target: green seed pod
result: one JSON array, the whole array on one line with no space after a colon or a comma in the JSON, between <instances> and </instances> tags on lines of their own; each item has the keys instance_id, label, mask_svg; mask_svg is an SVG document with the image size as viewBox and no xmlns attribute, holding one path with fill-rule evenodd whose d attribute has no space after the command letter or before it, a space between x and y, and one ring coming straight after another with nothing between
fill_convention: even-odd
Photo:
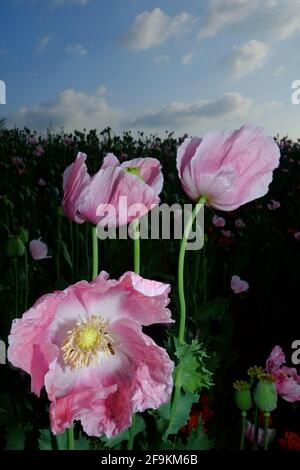
<instances>
[{"instance_id":1,"label":"green seed pod","mask_svg":"<svg viewBox=\"0 0 300 470\"><path fill-rule=\"evenodd\" d=\"M260 380L257 385L254 394L254 398L258 408L264 412L272 412L277 406L277 393L275 384L270 378L267 380Z\"/></svg>"},{"instance_id":2,"label":"green seed pod","mask_svg":"<svg viewBox=\"0 0 300 470\"><path fill-rule=\"evenodd\" d=\"M23 256L25 251L25 247L22 241L19 237L12 237L7 240L5 250L7 256L12 257L18 257Z\"/></svg>"},{"instance_id":3,"label":"green seed pod","mask_svg":"<svg viewBox=\"0 0 300 470\"><path fill-rule=\"evenodd\" d=\"M22 242L25 244L27 243L29 239L28 234L28 230L26 228L22 227L21 226L18 230L18 235Z\"/></svg>"},{"instance_id":4,"label":"green seed pod","mask_svg":"<svg viewBox=\"0 0 300 470\"><path fill-rule=\"evenodd\" d=\"M234 393L235 402L238 408L242 411L247 411L252 408L251 390L250 392L251 385L250 383L242 381L238 381L233 384L233 385L235 389L235 395Z\"/></svg>"}]
</instances>

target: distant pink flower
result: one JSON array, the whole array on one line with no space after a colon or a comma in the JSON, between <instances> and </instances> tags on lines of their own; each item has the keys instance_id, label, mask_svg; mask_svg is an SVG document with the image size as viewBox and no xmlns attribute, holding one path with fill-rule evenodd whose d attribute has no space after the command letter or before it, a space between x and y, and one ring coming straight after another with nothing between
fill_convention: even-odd
<instances>
[{"instance_id":1,"label":"distant pink flower","mask_svg":"<svg viewBox=\"0 0 300 470\"><path fill-rule=\"evenodd\" d=\"M246 428L245 433L245 437L252 443L254 443L255 437L255 430L254 426L251 422L247 420ZM259 427L258 431L257 440L257 445L262 446L264 442L264 431L263 429ZM269 442L274 438L275 434L274 429L272 429L268 428L268 442Z\"/></svg>"},{"instance_id":2,"label":"distant pink flower","mask_svg":"<svg viewBox=\"0 0 300 470\"><path fill-rule=\"evenodd\" d=\"M298 241L300 241L300 232L295 232L294 234L294 238Z\"/></svg>"},{"instance_id":3,"label":"distant pink flower","mask_svg":"<svg viewBox=\"0 0 300 470\"><path fill-rule=\"evenodd\" d=\"M29 246L30 251L33 259L36 260L40 260L48 258L51 256L47 256L48 252L48 247L45 243L41 241L41 237L40 239L30 241Z\"/></svg>"},{"instance_id":4,"label":"distant pink flower","mask_svg":"<svg viewBox=\"0 0 300 470\"><path fill-rule=\"evenodd\" d=\"M232 276L230 285L233 292L236 294L242 293L248 291L249 286L248 282L245 281L240 279L240 277L236 275L235 275L233 276Z\"/></svg>"},{"instance_id":5,"label":"distant pink flower","mask_svg":"<svg viewBox=\"0 0 300 470\"><path fill-rule=\"evenodd\" d=\"M38 183L38 184L40 187L44 187L48 184L46 182L43 178L39 178Z\"/></svg>"},{"instance_id":6,"label":"distant pink flower","mask_svg":"<svg viewBox=\"0 0 300 470\"><path fill-rule=\"evenodd\" d=\"M40 157L43 155L44 155L45 151L43 147L40 145L38 145L35 150L34 152L35 156Z\"/></svg>"},{"instance_id":7,"label":"distant pink flower","mask_svg":"<svg viewBox=\"0 0 300 470\"><path fill-rule=\"evenodd\" d=\"M15 167L16 166L23 164L23 158L19 157L12 157L12 163Z\"/></svg>"},{"instance_id":8,"label":"distant pink flower","mask_svg":"<svg viewBox=\"0 0 300 470\"><path fill-rule=\"evenodd\" d=\"M226 223L225 219L223 217L219 217L216 215L214 215L212 219L212 222L214 226L219 227L224 227Z\"/></svg>"},{"instance_id":9,"label":"distant pink flower","mask_svg":"<svg viewBox=\"0 0 300 470\"><path fill-rule=\"evenodd\" d=\"M35 145L37 142L37 140L35 136L33 135L32 135L28 137L28 143L31 145Z\"/></svg>"},{"instance_id":10,"label":"distant pink flower","mask_svg":"<svg viewBox=\"0 0 300 470\"><path fill-rule=\"evenodd\" d=\"M235 224L236 228L244 228L246 224L245 223L241 218L237 219L236 218Z\"/></svg>"},{"instance_id":11,"label":"distant pink flower","mask_svg":"<svg viewBox=\"0 0 300 470\"><path fill-rule=\"evenodd\" d=\"M88 175L85 163L86 155L82 153L78 153L76 160L65 170L63 183L64 193L62 204L65 214L77 223L88 221L92 223L110 226L124 225L145 214L160 202L159 196L163 185L163 177L160 162L153 158L138 158L120 164L119 160L112 154L108 154L104 159L103 164L99 171L92 178ZM121 198L127 201L125 207L120 204ZM128 211L134 207L134 211Z\"/></svg>"},{"instance_id":12,"label":"distant pink flower","mask_svg":"<svg viewBox=\"0 0 300 470\"><path fill-rule=\"evenodd\" d=\"M67 135L65 135L63 139L63 143L66 145L71 145L73 143L73 139Z\"/></svg>"},{"instance_id":13,"label":"distant pink flower","mask_svg":"<svg viewBox=\"0 0 300 470\"><path fill-rule=\"evenodd\" d=\"M211 132L202 138L187 138L179 147L177 153L177 168L184 190L191 199L196 201L202 196L206 197L208 204L217 209L228 211L234 210L244 204L265 195L272 180L273 170L278 167L280 155L279 147L274 140L265 130L249 125L245 125L238 130L232 131L219 131Z\"/></svg>"},{"instance_id":14,"label":"distant pink flower","mask_svg":"<svg viewBox=\"0 0 300 470\"><path fill-rule=\"evenodd\" d=\"M281 207L281 203L278 201L272 199L270 203L267 206L269 210L275 210Z\"/></svg>"},{"instance_id":15,"label":"distant pink flower","mask_svg":"<svg viewBox=\"0 0 300 470\"><path fill-rule=\"evenodd\" d=\"M286 361L284 352L280 346L275 346L272 350L268 359L266 363L266 370L274 376L277 392L283 399L289 402L293 402L300 401L300 377L297 373L297 369L284 366L283 365Z\"/></svg>"},{"instance_id":16,"label":"distant pink flower","mask_svg":"<svg viewBox=\"0 0 300 470\"><path fill-rule=\"evenodd\" d=\"M172 378L173 364L165 350L157 345L150 337L143 333L142 326L157 323L168 323L172 322L170 311L166 308L169 302L168 294L170 290L169 285L145 279L128 271L118 280L109 280L107 273L103 272L92 282L81 281L64 290L45 295L36 302L20 319L14 320L9 338L8 358L11 363L31 375L31 390L38 395L44 385L51 403L50 408L51 428L54 434L61 433L75 421L80 421L86 433L91 436L99 436L104 433L109 437L114 436L130 426L133 413L150 408L155 409L170 400L173 384Z\"/></svg>"},{"instance_id":17,"label":"distant pink flower","mask_svg":"<svg viewBox=\"0 0 300 470\"><path fill-rule=\"evenodd\" d=\"M232 234L231 230L221 230L222 235L226 238L231 238Z\"/></svg>"}]
</instances>

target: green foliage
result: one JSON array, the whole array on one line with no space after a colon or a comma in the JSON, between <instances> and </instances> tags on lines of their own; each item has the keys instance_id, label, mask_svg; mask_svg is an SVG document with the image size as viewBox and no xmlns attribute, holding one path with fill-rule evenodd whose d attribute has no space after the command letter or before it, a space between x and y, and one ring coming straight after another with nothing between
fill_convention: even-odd
<instances>
[{"instance_id":1,"label":"green foliage","mask_svg":"<svg viewBox=\"0 0 300 470\"><path fill-rule=\"evenodd\" d=\"M6 450L23 450L25 446L25 431L22 425L18 424L14 426L9 428L6 435Z\"/></svg>"},{"instance_id":2,"label":"green foliage","mask_svg":"<svg viewBox=\"0 0 300 470\"><path fill-rule=\"evenodd\" d=\"M67 432L55 435L53 435L49 429L44 429L40 431L40 436L38 440L39 448L41 450L67 450ZM90 450L90 441L80 434L74 441L74 450Z\"/></svg>"}]
</instances>

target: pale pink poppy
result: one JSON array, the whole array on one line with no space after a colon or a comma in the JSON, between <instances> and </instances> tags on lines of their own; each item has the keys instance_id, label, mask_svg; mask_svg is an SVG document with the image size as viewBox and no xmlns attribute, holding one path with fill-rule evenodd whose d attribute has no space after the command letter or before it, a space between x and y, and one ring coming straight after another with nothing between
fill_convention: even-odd
<instances>
[{"instance_id":1,"label":"pale pink poppy","mask_svg":"<svg viewBox=\"0 0 300 470\"><path fill-rule=\"evenodd\" d=\"M241 280L239 276L235 275L233 275L231 279L230 288L231 286L232 291L236 294L242 293L248 291L249 287L249 285L247 281Z\"/></svg>"},{"instance_id":2,"label":"pale pink poppy","mask_svg":"<svg viewBox=\"0 0 300 470\"><path fill-rule=\"evenodd\" d=\"M245 437L252 443L254 443L255 437L255 428L253 424L249 421L247 420L246 428L245 433ZM258 429L257 440L257 444L261 447L264 443L264 431L263 429L259 427ZM272 441L275 435L275 433L274 429L268 428L268 442Z\"/></svg>"},{"instance_id":3,"label":"pale pink poppy","mask_svg":"<svg viewBox=\"0 0 300 470\"><path fill-rule=\"evenodd\" d=\"M236 228L244 228L246 224L245 223L241 218L237 219L236 218L235 224Z\"/></svg>"},{"instance_id":4,"label":"pale pink poppy","mask_svg":"<svg viewBox=\"0 0 300 470\"><path fill-rule=\"evenodd\" d=\"M18 157L12 157L12 163L15 167L16 166L23 164L23 158L16 156Z\"/></svg>"},{"instance_id":5,"label":"pale pink poppy","mask_svg":"<svg viewBox=\"0 0 300 470\"><path fill-rule=\"evenodd\" d=\"M160 162L153 158L139 158L120 164L119 160L111 153L106 156L100 169L93 177L89 176L85 162L86 154L79 153L74 163L65 170L63 179L64 197L62 203L65 214L77 223L82 223L86 221L96 224L111 226L124 225L145 214L160 202L159 196L163 185L163 177ZM132 208L136 209L130 212Z\"/></svg>"},{"instance_id":6,"label":"pale pink poppy","mask_svg":"<svg viewBox=\"0 0 300 470\"><path fill-rule=\"evenodd\" d=\"M269 210L275 210L281 207L281 203L278 201L272 199L270 203L267 206Z\"/></svg>"},{"instance_id":7,"label":"pale pink poppy","mask_svg":"<svg viewBox=\"0 0 300 470\"><path fill-rule=\"evenodd\" d=\"M31 145L35 145L37 142L37 140L35 136L33 135L32 135L28 137L28 143Z\"/></svg>"},{"instance_id":8,"label":"pale pink poppy","mask_svg":"<svg viewBox=\"0 0 300 470\"><path fill-rule=\"evenodd\" d=\"M231 238L232 234L231 230L221 230L222 235L226 238Z\"/></svg>"},{"instance_id":9,"label":"pale pink poppy","mask_svg":"<svg viewBox=\"0 0 300 470\"><path fill-rule=\"evenodd\" d=\"M40 187L44 187L48 184L46 182L43 178L39 178L38 183L38 184Z\"/></svg>"},{"instance_id":10,"label":"pale pink poppy","mask_svg":"<svg viewBox=\"0 0 300 470\"><path fill-rule=\"evenodd\" d=\"M263 129L249 125L245 125L238 130L232 131L219 131L211 132L202 138L188 138L179 146L177 153L177 167L183 188L190 198L196 201L202 196L206 198L208 204L220 210L231 211L246 203L265 195L272 180L273 170L278 167L280 155L279 147L271 136Z\"/></svg>"},{"instance_id":11,"label":"pale pink poppy","mask_svg":"<svg viewBox=\"0 0 300 470\"><path fill-rule=\"evenodd\" d=\"M277 392L283 399L289 402L293 402L300 401L300 377L297 373L297 370L294 368L283 366L284 363L286 363L285 356L284 352L280 346L275 346L272 350L268 359L266 363L266 370L274 376Z\"/></svg>"},{"instance_id":12,"label":"pale pink poppy","mask_svg":"<svg viewBox=\"0 0 300 470\"><path fill-rule=\"evenodd\" d=\"M43 155L44 155L45 151L43 147L40 145L38 145L35 150L34 152L35 156L40 157Z\"/></svg>"},{"instance_id":13,"label":"pale pink poppy","mask_svg":"<svg viewBox=\"0 0 300 470\"><path fill-rule=\"evenodd\" d=\"M73 139L67 135L65 135L63 139L63 143L66 145L71 145L73 143Z\"/></svg>"},{"instance_id":14,"label":"pale pink poppy","mask_svg":"<svg viewBox=\"0 0 300 470\"><path fill-rule=\"evenodd\" d=\"M300 241L300 232L295 232L294 234L294 238L298 241Z\"/></svg>"},{"instance_id":15,"label":"pale pink poppy","mask_svg":"<svg viewBox=\"0 0 300 470\"><path fill-rule=\"evenodd\" d=\"M214 215L212 219L212 222L214 226L219 227L224 227L226 223L225 219L222 217L220 217L216 215Z\"/></svg>"},{"instance_id":16,"label":"pale pink poppy","mask_svg":"<svg viewBox=\"0 0 300 470\"><path fill-rule=\"evenodd\" d=\"M29 246L30 252L34 260L40 260L48 258L50 258L51 257L46 255L48 255L48 247L45 243L41 241L41 238L38 239L30 241Z\"/></svg>"},{"instance_id":17,"label":"pale pink poppy","mask_svg":"<svg viewBox=\"0 0 300 470\"><path fill-rule=\"evenodd\" d=\"M50 410L51 428L54 433L61 433L75 421L80 421L86 433L91 436L99 436L104 433L110 438L130 426L133 413L150 408L155 409L170 400L173 384L172 376L173 364L165 349L156 345L154 341L142 331L142 326L157 323L172 323L170 312L167 307L169 300L170 285L145 279L134 273L128 271L118 280L110 280L107 273L103 272L91 283L81 281L64 290L45 295L36 302L20 319L14 320L9 338L8 359L14 366L22 369L31 375L31 390L38 395L44 385L51 403Z\"/></svg>"}]
</instances>

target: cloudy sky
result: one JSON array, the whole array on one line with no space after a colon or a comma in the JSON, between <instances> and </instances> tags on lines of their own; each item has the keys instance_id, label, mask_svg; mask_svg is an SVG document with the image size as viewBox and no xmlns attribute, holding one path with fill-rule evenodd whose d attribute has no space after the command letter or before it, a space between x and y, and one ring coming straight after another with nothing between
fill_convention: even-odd
<instances>
[{"instance_id":1,"label":"cloudy sky","mask_svg":"<svg viewBox=\"0 0 300 470\"><path fill-rule=\"evenodd\" d=\"M166 130L175 130L177 135L186 132L199 135L208 130L216 128L232 128L246 122L254 122L265 127L271 132L300 137L300 105L291 104L292 82L300 78L300 0L65 0L0 0L0 79L5 81L7 88L6 105L0 105L0 117L6 117L8 125L27 126L42 131L50 125L54 128L77 129L103 128L109 125L117 132L128 129L162 133Z\"/></svg>"}]
</instances>

